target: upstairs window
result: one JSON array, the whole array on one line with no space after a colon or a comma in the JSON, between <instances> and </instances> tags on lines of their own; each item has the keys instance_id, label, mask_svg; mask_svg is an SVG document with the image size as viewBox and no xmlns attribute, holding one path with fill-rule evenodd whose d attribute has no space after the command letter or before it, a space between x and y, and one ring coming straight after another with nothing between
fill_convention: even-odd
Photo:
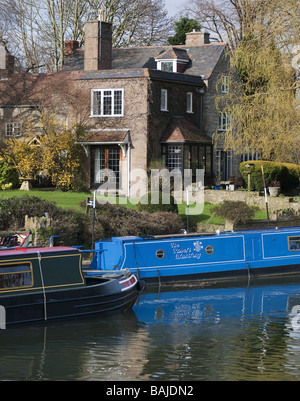
<instances>
[{"instance_id":1,"label":"upstairs window","mask_svg":"<svg viewBox=\"0 0 300 401\"><path fill-rule=\"evenodd\" d=\"M186 96L187 107L186 111L188 112L186 113L193 113L193 93L189 92L188 92Z\"/></svg>"},{"instance_id":2,"label":"upstairs window","mask_svg":"<svg viewBox=\"0 0 300 401\"><path fill-rule=\"evenodd\" d=\"M22 134L22 123L16 122L6 123L6 128L5 132L6 136L10 137L14 137L19 136Z\"/></svg>"},{"instance_id":3,"label":"upstairs window","mask_svg":"<svg viewBox=\"0 0 300 401\"><path fill-rule=\"evenodd\" d=\"M232 114L229 112L221 112L219 115L219 126L218 130L221 131L225 131L231 128L232 126Z\"/></svg>"},{"instance_id":4,"label":"upstairs window","mask_svg":"<svg viewBox=\"0 0 300 401\"><path fill-rule=\"evenodd\" d=\"M166 61L158 61L157 68L159 70L167 72L177 72L177 64L176 60L170 60Z\"/></svg>"},{"instance_id":5,"label":"upstairs window","mask_svg":"<svg viewBox=\"0 0 300 401\"><path fill-rule=\"evenodd\" d=\"M229 93L229 84L230 80L229 76L227 76L223 75L222 78L222 85L221 89L222 93Z\"/></svg>"},{"instance_id":6,"label":"upstairs window","mask_svg":"<svg viewBox=\"0 0 300 401\"><path fill-rule=\"evenodd\" d=\"M161 111L168 111L168 91L166 89L162 89L161 92L161 105L160 107Z\"/></svg>"},{"instance_id":7,"label":"upstairs window","mask_svg":"<svg viewBox=\"0 0 300 401\"><path fill-rule=\"evenodd\" d=\"M124 113L124 108L123 89L104 89L100 90L92 90L92 98L91 103L92 101L91 115L98 117L122 117Z\"/></svg>"}]
</instances>

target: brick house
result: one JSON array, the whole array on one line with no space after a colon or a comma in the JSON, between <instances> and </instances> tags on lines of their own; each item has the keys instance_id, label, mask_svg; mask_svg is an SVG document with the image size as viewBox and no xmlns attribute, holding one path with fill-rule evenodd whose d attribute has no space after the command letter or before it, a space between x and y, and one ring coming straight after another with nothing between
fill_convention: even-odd
<instances>
[{"instance_id":1,"label":"brick house","mask_svg":"<svg viewBox=\"0 0 300 401\"><path fill-rule=\"evenodd\" d=\"M65 118L70 127L76 124L83 124L86 131L85 138L79 142L85 149L88 161L87 184L88 188L96 188L107 179L106 170L116 173L108 180L116 180L119 192L125 195L130 195L131 182L129 178L132 171L145 170L155 162L161 161L170 169L192 169L203 168L205 172L205 182L210 185L217 178L225 181L232 175L239 175L238 168L239 160L235 163L231 153L213 147L212 136L217 129L224 130L231 119L216 110L215 99L218 89L225 94L229 89L228 73L229 61L226 43L210 43L209 34L201 32L192 32L186 35L186 44L178 46L161 46L118 48L112 48L112 26L106 22L96 20L86 22L85 48L78 48L77 41L67 41L65 52L66 58L64 66L60 72L23 78L31 88L30 92L2 102L0 109L4 132L6 136L22 135L21 110L26 113L40 106L41 99L49 105L51 101L62 119ZM14 74L10 72L2 83L11 87ZM0 71L2 77L7 68L0 60ZM76 101L70 101L71 93Z\"/></svg>"}]
</instances>

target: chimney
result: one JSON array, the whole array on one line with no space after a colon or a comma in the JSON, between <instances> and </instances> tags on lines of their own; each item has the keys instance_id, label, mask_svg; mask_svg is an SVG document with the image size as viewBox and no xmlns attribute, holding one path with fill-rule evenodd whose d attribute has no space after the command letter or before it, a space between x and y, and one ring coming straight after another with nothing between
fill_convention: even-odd
<instances>
[{"instance_id":1,"label":"chimney","mask_svg":"<svg viewBox=\"0 0 300 401\"><path fill-rule=\"evenodd\" d=\"M209 38L210 34L206 32L196 32L194 29L193 32L189 33L186 34L186 46L193 47L201 46L205 44L210 44L210 40Z\"/></svg>"},{"instance_id":2,"label":"chimney","mask_svg":"<svg viewBox=\"0 0 300 401\"><path fill-rule=\"evenodd\" d=\"M15 57L8 52L5 42L1 41L0 44L0 71L1 77L7 77L13 74L14 73L15 61Z\"/></svg>"},{"instance_id":3,"label":"chimney","mask_svg":"<svg viewBox=\"0 0 300 401\"><path fill-rule=\"evenodd\" d=\"M84 71L95 71L108 69L112 69L112 24L104 22L104 13L100 10L98 20L88 21L86 22L85 31L85 41L84 64Z\"/></svg>"},{"instance_id":4,"label":"chimney","mask_svg":"<svg viewBox=\"0 0 300 401\"><path fill-rule=\"evenodd\" d=\"M66 43L65 44L64 53L65 60L73 54L79 47L79 42L75 40L68 40L64 42Z\"/></svg>"}]
</instances>

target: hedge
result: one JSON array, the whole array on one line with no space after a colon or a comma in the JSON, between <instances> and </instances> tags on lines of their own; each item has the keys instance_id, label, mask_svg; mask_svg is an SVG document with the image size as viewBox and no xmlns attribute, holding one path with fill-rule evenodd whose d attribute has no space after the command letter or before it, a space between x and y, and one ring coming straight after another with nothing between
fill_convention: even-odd
<instances>
[{"instance_id":1,"label":"hedge","mask_svg":"<svg viewBox=\"0 0 300 401\"><path fill-rule=\"evenodd\" d=\"M271 181L280 181L280 185L283 192L288 192L294 189L299 186L300 182L300 166L295 164L287 163L279 163L268 161L248 161L240 164L240 171L242 176L246 183L248 182L248 174L249 170L246 166L250 164L251 183L250 190L262 191L264 188L263 182L262 171L261 166L263 166L266 185L268 187Z\"/></svg>"}]
</instances>

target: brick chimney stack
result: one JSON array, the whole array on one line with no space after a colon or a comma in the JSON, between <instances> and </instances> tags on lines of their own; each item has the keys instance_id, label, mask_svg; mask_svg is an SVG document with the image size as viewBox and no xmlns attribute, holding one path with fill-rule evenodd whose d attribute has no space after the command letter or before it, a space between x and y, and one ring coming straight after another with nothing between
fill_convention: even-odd
<instances>
[{"instance_id":1,"label":"brick chimney stack","mask_svg":"<svg viewBox=\"0 0 300 401\"><path fill-rule=\"evenodd\" d=\"M205 44L210 44L210 37L209 39L210 34L205 32L197 32L194 30L195 31L186 34L186 46L194 47L201 46Z\"/></svg>"},{"instance_id":2,"label":"brick chimney stack","mask_svg":"<svg viewBox=\"0 0 300 401\"><path fill-rule=\"evenodd\" d=\"M112 26L110 23L104 22L104 13L100 10L98 20L88 21L86 22L85 31L85 41L84 64L84 71L95 71L108 69L112 69Z\"/></svg>"},{"instance_id":3,"label":"brick chimney stack","mask_svg":"<svg viewBox=\"0 0 300 401\"><path fill-rule=\"evenodd\" d=\"M79 42L75 40L67 40L66 42L65 40L65 45L64 54L65 60L73 54L79 47Z\"/></svg>"}]
</instances>

